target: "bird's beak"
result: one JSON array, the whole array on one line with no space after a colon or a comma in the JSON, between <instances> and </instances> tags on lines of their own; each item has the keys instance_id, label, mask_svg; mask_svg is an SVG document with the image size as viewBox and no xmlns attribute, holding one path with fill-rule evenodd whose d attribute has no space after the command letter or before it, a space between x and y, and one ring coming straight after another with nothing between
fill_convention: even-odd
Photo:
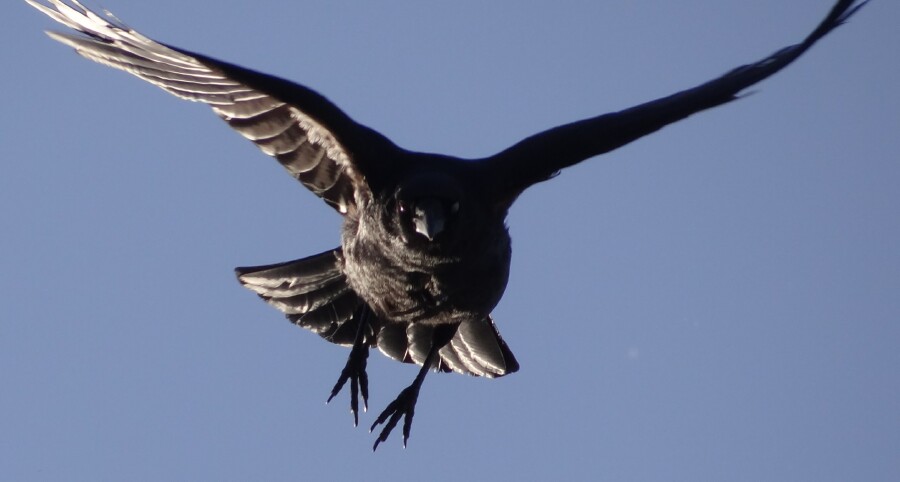
<instances>
[{"instance_id":1,"label":"bird's beak","mask_svg":"<svg viewBox=\"0 0 900 482\"><path fill-rule=\"evenodd\" d=\"M429 241L433 241L435 237L443 231L445 226L445 216L443 206L438 200L431 198L419 199L416 204L414 212L413 220L416 232L426 237Z\"/></svg>"}]
</instances>

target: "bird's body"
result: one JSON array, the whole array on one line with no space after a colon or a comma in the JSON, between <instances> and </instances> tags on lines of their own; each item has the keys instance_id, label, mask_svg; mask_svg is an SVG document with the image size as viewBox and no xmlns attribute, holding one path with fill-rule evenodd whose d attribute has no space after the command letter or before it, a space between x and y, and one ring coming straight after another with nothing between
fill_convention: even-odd
<instances>
[{"instance_id":1,"label":"bird's body","mask_svg":"<svg viewBox=\"0 0 900 482\"><path fill-rule=\"evenodd\" d=\"M625 110L578 121L542 132L484 159L468 160L404 150L368 127L358 124L324 97L301 85L154 41L112 19L103 18L76 2L25 0L52 18L84 35L49 34L91 60L129 72L181 98L205 103L233 128L283 165L291 175L343 215L340 248L285 263L236 269L239 281L299 325L336 344L353 346L331 398L350 380L351 407L356 421L359 398L367 399L366 359L369 347L376 347L393 359L422 366L418 376L380 415L371 428L386 423L374 446L385 440L400 418L404 417L404 444L408 436L418 393L429 368L495 378L515 372L520 366L494 325L491 314L506 289L512 250L505 219L510 206L527 187L551 178L562 169L617 148L693 114L737 99L743 90L784 68L863 6L866 1L838 0L824 20L802 41L754 63L744 65L699 86Z\"/></svg>"},{"instance_id":2,"label":"bird's body","mask_svg":"<svg viewBox=\"0 0 900 482\"><path fill-rule=\"evenodd\" d=\"M383 218L377 214L358 221L349 220L344 224L343 265L350 286L372 309L376 315L392 322L433 324L456 323L466 320L482 319L489 315L500 299L507 283L511 253L508 234L502 224L490 226L492 239L490 245L480 243L467 246L457 254L396 249L403 239L388 230L374 229L366 224Z\"/></svg>"},{"instance_id":3,"label":"bird's body","mask_svg":"<svg viewBox=\"0 0 900 482\"><path fill-rule=\"evenodd\" d=\"M499 301L507 283L510 258L510 239L505 224L505 211L492 213L485 193L446 170L439 162L436 168L414 170L396 184L405 186L403 195L413 190L411 197L415 198L426 195L464 201L455 207L448 205L444 229L431 240L402 225L402 215L394 192L385 192L360 208L359 216L345 217L342 235L345 271L349 284L379 317L393 322L435 324L485 319Z\"/></svg>"}]
</instances>

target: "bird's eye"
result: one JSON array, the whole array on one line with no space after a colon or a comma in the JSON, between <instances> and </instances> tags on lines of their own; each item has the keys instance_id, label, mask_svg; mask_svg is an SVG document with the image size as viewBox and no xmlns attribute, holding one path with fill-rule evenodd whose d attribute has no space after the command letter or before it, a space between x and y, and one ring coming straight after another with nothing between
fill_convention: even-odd
<instances>
[{"instance_id":1,"label":"bird's eye","mask_svg":"<svg viewBox=\"0 0 900 482\"><path fill-rule=\"evenodd\" d=\"M398 212L403 213L407 212L409 208L409 206L407 202L403 200L398 200L397 203L397 208Z\"/></svg>"}]
</instances>

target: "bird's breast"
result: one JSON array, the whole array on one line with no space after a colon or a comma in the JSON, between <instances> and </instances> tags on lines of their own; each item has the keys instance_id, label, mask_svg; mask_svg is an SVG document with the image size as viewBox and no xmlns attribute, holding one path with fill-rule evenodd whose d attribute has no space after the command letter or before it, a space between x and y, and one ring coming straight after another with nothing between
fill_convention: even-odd
<instances>
[{"instance_id":1,"label":"bird's breast","mask_svg":"<svg viewBox=\"0 0 900 482\"><path fill-rule=\"evenodd\" d=\"M508 234L504 228L490 243L448 253L432 250L424 252L411 248L395 236L378 236L358 232L353 236L343 236L344 268L349 284L379 317L390 321L435 324L460 322L470 319L485 319L499 301L505 289L508 278L510 255Z\"/></svg>"}]
</instances>

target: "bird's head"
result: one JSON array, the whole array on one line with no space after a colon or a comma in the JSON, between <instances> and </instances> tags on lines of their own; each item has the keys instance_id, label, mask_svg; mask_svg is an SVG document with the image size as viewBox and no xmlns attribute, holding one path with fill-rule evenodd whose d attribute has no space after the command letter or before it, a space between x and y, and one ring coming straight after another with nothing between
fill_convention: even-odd
<instances>
[{"instance_id":1,"label":"bird's head","mask_svg":"<svg viewBox=\"0 0 900 482\"><path fill-rule=\"evenodd\" d=\"M407 244L426 245L445 245L452 242L458 236L460 211L463 203L463 193L458 183L449 176L437 174L424 174L413 177L402 185L395 191L393 206L401 234Z\"/></svg>"}]
</instances>

